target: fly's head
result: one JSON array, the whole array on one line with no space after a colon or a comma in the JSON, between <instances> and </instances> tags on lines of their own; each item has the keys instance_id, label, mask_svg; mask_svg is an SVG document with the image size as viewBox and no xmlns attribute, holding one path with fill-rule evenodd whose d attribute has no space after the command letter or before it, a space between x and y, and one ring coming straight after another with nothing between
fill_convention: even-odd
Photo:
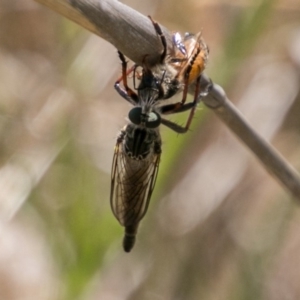
<instances>
[{"instance_id":1,"label":"fly's head","mask_svg":"<svg viewBox=\"0 0 300 300\"><path fill-rule=\"evenodd\" d=\"M160 114L156 112L151 110L144 106L142 107L139 106L135 107L130 110L128 115L129 119L134 125L146 128L153 129L158 128L161 123L161 119Z\"/></svg>"}]
</instances>

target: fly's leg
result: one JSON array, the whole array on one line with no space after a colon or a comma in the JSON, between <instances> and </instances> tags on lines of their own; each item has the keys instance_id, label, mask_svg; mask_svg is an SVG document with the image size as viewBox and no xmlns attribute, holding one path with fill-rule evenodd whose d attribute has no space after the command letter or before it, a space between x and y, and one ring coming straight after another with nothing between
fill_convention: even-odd
<instances>
[{"instance_id":1,"label":"fly's leg","mask_svg":"<svg viewBox=\"0 0 300 300\"><path fill-rule=\"evenodd\" d=\"M130 73L134 72L136 65L132 66L131 68L127 70L127 62L124 55L119 51L118 50L119 57L121 61L122 65L122 76L116 81L114 86L117 91L120 95L122 97L129 102L135 106L138 102L138 95L129 87L127 82L127 78ZM120 82L123 82L123 87L120 86Z\"/></svg>"},{"instance_id":2,"label":"fly's leg","mask_svg":"<svg viewBox=\"0 0 300 300\"><path fill-rule=\"evenodd\" d=\"M157 34L160 38L163 48L163 52L161 54L160 59L160 63L163 63L166 57L167 51L167 42L165 37L161 29L160 25L151 18L151 16L148 16L152 23Z\"/></svg>"},{"instance_id":3,"label":"fly's leg","mask_svg":"<svg viewBox=\"0 0 300 300\"><path fill-rule=\"evenodd\" d=\"M198 104L201 100L201 98L207 96L207 95L210 91L212 87L212 82L210 81L204 89L204 90L200 92L200 80L201 76L199 76L196 81L194 94L194 98L193 102L182 104L182 102L178 102L173 104L165 105L160 107L160 112L163 114L171 114L183 112L189 110L190 112L185 126L181 126L175 123L168 120L162 118L161 120L162 124L163 124L168 127L174 131L178 133L186 133L189 129L190 126Z\"/></svg>"}]
</instances>

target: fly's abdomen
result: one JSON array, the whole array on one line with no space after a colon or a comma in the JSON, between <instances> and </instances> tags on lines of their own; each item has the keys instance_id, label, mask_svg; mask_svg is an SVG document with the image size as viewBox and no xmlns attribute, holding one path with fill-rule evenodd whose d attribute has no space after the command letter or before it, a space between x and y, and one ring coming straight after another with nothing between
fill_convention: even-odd
<instances>
[{"instance_id":1,"label":"fly's abdomen","mask_svg":"<svg viewBox=\"0 0 300 300\"><path fill-rule=\"evenodd\" d=\"M114 214L119 221L125 228L125 233L123 241L123 247L126 252L130 252L134 245L139 223L146 213L155 183L157 175L161 151L161 143L159 134L156 130L140 128L129 124L120 135L117 141L113 163L112 172L111 205Z\"/></svg>"},{"instance_id":2,"label":"fly's abdomen","mask_svg":"<svg viewBox=\"0 0 300 300\"><path fill-rule=\"evenodd\" d=\"M137 231L138 223L134 225L136 226L129 226L125 227L125 232L123 240L123 248L125 252L130 252L133 247L135 243Z\"/></svg>"}]
</instances>

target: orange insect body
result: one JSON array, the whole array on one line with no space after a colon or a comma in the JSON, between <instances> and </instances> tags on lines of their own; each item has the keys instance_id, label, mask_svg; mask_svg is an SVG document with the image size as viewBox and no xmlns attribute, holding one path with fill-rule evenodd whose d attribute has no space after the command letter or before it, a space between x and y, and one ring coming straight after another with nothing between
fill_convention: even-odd
<instances>
[{"instance_id":1,"label":"orange insect body","mask_svg":"<svg viewBox=\"0 0 300 300\"><path fill-rule=\"evenodd\" d=\"M184 82L186 78L185 77L188 71L187 85L193 83L201 74L204 70L206 66L208 58L209 52L208 48L206 44L201 35L201 32L195 34L186 33L183 39L179 33L174 33L173 38L174 48L168 63L178 72L176 76L179 82Z\"/></svg>"}]
</instances>

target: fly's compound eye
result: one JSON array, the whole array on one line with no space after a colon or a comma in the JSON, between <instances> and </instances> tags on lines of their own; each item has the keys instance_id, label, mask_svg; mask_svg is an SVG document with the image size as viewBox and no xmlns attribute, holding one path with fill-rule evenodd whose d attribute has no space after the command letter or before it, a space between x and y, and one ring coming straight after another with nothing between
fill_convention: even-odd
<instances>
[{"instance_id":1,"label":"fly's compound eye","mask_svg":"<svg viewBox=\"0 0 300 300\"><path fill-rule=\"evenodd\" d=\"M159 114L155 112L151 112L149 115L148 119L146 123L146 127L151 128L155 128L159 126L161 122L161 118Z\"/></svg>"},{"instance_id":2,"label":"fly's compound eye","mask_svg":"<svg viewBox=\"0 0 300 300\"><path fill-rule=\"evenodd\" d=\"M133 124L138 125L139 125L144 121L147 128L155 128L159 126L161 122L161 118L159 114L155 112L151 112L148 117L142 114L142 108L140 107L135 107L129 111L129 116L128 114L129 119Z\"/></svg>"},{"instance_id":3,"label":"fly's compound eye","mask_svg":"<svg viewBox=\"0 0 300 300\"><path fill-rule=\"evenodd\" d=\"M141 117L142 111L141 107L135 107L130 110L128 115L129 119L133 124L138 125L141 123Z\"/></svg>"}]
</instances>

